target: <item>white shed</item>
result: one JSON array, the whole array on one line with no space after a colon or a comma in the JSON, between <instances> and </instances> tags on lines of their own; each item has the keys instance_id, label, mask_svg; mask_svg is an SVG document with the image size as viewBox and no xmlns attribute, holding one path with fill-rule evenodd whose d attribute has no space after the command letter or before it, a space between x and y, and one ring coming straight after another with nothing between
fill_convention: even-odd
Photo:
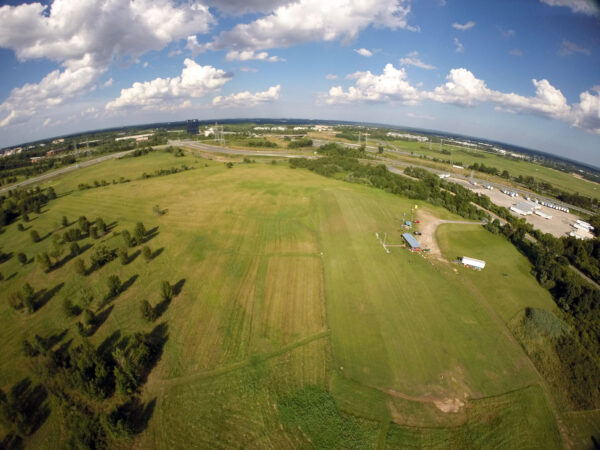
<instances>
[{"instance_id":1,"label":"white shed","mask_svg":"<svg viewBox=\"0 0 600 450\"><path fill-rule=\"evenodd\" d=\"M461 259L462 264L467 267L472 267L476 268L480 270L484 268L486 264L486 262L481 260L476 259L465 256L464 255Z\"/></svg>"}]
</instances>

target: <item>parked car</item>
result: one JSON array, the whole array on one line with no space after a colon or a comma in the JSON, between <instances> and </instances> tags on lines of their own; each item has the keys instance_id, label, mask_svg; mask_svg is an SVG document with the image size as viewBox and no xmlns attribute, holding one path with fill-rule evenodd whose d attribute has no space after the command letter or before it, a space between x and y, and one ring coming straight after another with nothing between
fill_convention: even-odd
<instances>
[{"instance_id":1,"label":"parked car","mask_svg":"<svg viewBox=\"0 0 600 450\"><path fill-rule=\"evenodd\" d=\"M423 234L419 231L414 231L414 234L417 235L421 235Z\"/></svg>"}]
</instances>

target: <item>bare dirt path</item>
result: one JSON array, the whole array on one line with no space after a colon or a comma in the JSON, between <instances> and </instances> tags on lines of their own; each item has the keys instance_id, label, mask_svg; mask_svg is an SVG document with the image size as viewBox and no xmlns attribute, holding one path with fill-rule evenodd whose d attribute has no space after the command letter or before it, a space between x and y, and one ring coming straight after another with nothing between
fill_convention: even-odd
<instances>
[{"instance_id":1,"label":"bare dirt path","mask_svg":"<svg viewBox=\"0 0 600 450\"><path fill-rule=\"evenodd\" d=\"M418 213L418 220L420 220L419 229L422 234L418 239L422 245L423 248L430 248L430 254L438 259L445 261L443 257L435 236L436 231L439 225L447 223L453 224L476 225L482 225L482 222L472 221L448 220L439 219L430 212L421 208Z\"/></svg>"}]
</instances>

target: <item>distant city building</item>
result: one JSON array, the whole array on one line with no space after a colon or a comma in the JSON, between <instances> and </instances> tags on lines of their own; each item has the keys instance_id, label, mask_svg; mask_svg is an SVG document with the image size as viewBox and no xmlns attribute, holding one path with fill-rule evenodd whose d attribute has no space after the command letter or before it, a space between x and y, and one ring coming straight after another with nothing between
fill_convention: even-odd
<instances>
[{"instance_id":1,"label":"distant city building","mask_svg":"<svg viewBox=\"0 0 600 450\"><path fill-rule=\"evenodd\" d=\"M133 135L120 137L115 139L115 141L121 141L125 140L134 139L137 141L139 141L143 139L141 138L146 138L146 141L149 137L153 136L154 132L149 134Z\"/></svg>"},{"instance_id":2,"label":"distant city building","mask_svg":"<svg viewBox=\"0 0 600 450\"><path fill-rule=\"evenodd\" d=\"M198 135L199 133L199 120L197 119L190 119L192 120L187 120L187 124L186 129L188 134Z\"/></svg>"}]
</instances>

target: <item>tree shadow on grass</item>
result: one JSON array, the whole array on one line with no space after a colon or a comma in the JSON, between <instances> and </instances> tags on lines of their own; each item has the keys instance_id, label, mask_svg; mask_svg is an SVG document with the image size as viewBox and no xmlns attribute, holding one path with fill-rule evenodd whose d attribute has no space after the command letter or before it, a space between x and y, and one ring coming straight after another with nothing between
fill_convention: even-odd
<instances>
[{"instance_id":1,"label":"tree shadow on grass","mask_svg":"<svg viewBox=\"0 0 600 450\"><path fill-rule=\"evenodd\" d=\"M18 431L26 435L34 434L46 420L50 414L50 409L47 401L48 395L44 387L40 383L35 387L29 378L25 378L13 386L9 394L10 398L15 400L22 419L17 425Z\"/></svg>"},{"instance_id":2,"label":"tree shadow on grass","mask_svg":"<svg viewBox=\"0 0 600 450\"><path fill-rule=\"evenodd\" d=\"M151 255L151 260L153 260L157 257L163 253L164 249L163 247L160 248L154 251Z\"/></svg>"},{"instance_id":3,"label":"tree shadow on grass","mask_svg":"<svg viewBox=\"0 0 600 450\"><path fill-rule=\"evenodd\" d=\"M147 231L142 242L145 243L155 238L159 234L158 230L158 226L155 227Z\"/></svg>"},{"instance_id":4,"label":"tree shadow on grass","mask_svg":"<svg viewBox=\"0 0 600 450\"><path fill-rule=\"evenodd\" d=\"M174 296L176 296L180 294L186 281L185 277L173 285L172 288Z\"/></svg>"},{"instance_id":5,"label":"tree shadow on grass","mask_svg":"<svg viewBox=\"0 0 600 450\"><path fill-rule=\"evenodd\" d=\"M46 338L44 338L44 345L46 349L51 349L64 339L63 338L68 334L66 333L70 330L66 329L61 332L56 333L51 335Z\"/></svg>"},{"instance_id":6,"label":"tree shadow on grass","mask_svg":"<svg viewBox=\"0 0 600 450\"><path fill-rule=\"evenodd\" d=\"M148 376L153 369L160 360L162 356L164 346L168 339L168 325L164 322L159 324L149 333L145 337L150 349L151 353L147 363L143 369L140 378L141 382L140 385L145 384Z\"/></svg>"},{"instance_id":7,"label":"tree shadow on grass","mask_svg":"<svg viewBox=\"0 0 600 450\"><path fill-rule=\"evenodd\" d=\"M0 449L13 450L21 450L25 448L24 446L23 439L19 435L12 433L8 433L0 443Z\"/></svg>"},{"instance_id":8,"label":"tree shadow on grass","mask_svg":"<svg viewBox=\"0 0 600 450\"><path fill-rule=\"evenodd\" d=\"M117 347L117 345L121 339L121 331L117 330L109 336L98 346L97 351L98 355L103 358L107 359L111 358L112 353Z\"/></svg>"},{"instance_id":9,"label":"tree shadow on grass","mask_svg":"<svg viewBox=\"0 0 600 450\"><path fill-rule=\"evenodd\" d=\"M5 253L0 252L0 264L9 261L14 255L14 253L13 252Z\"/></svg>"},{"instance_id":10,"label":"tree shadow on grass","mask_svg":"<svg viewBox=\"0 0 600 450\"><path fill-rule=\"evenodd\" d=\"M62 288L64 285L63 281L49 290L43 289L36 294L36 299L34 303L35 305L35 311L37 311L50 301Z\"/></svg>"},{"instance_id":11,"label":"tree shadow on grass","mask_svg":"<svg viewBox=\"0 0 600 450\"><path fill-rule=\"evenodd\" d=\"M88 330L87 329L86 336L93 336L97 330L103 325L110 315L113 309L114 309L114 305L110 305L110 306L95 314L93 322Z\"/></svg>"},{"instance_id":12,"label":"tree shadow on grass","mask_svg":"<svg viewBox=\"0 0 600 450\"><path fill-rule=\"evenodd\" d=\"M81 255L93 246L94 245L89 243L79 248L79 253L75 255L71 253L69 253L62 258L61 260L56 262L51 268L48 272L51 272L58 269L62 267L71 260Z\"/></svg>"},{"instance_id":13,"label":"tree shadow on grass","mask_svg":"<svg viewBox=\"0 0 600 450\"><path fill-rule=\"evenodd\" d=\"M106 225L106 234L110 233L117 225L117 222L115 221L112 222Z\"/></svg>"},{"instance_id":14,"label":"tree shadow on grass","mask_svg":"<svg viewBox=\"0 0 600 450\"><path fill-rule=\"evenodd\" d=\"M123 284L120 290L119 295L123 293L129 289L135 282L139 277L137 274L135 274L126 281Z\"/></svg>"},{"instance_id":15,"label":"tree shadow on grass","mask_svg":"<svg viewBox=\"0 0 600 450\"><path fill-rule=\"evenodd\" d=\"M10 280L17 276L18 272L13 272L11 275L6 278L6 281Z\"/></svg>"},{"instance_id":16,"label":"tree shadow on grass","mask_svg":"<svg viewBox=\"0 0 600 450\"><path fill-rule=\"evenodd\" d=\"M116 423L125 421L128 425L128 428L136 435L142 433L147 428L149 421L153 414L156 403L156 398L153 398L149 403L142 403L138 397L132 397L125 403L117 407L108 417L109 422Z\"/></svg>"},{"instance_id":17,"label":"tree shadow on grass","mask_svg":"<svg viewBox=\"0 0 600 450\"><path fill-rule=\"evenodd\" d=\"M128 256L128 258L126 264L130 264L131 263L141 254L141 250L137 249L139 250L137 250Z\"/></svg>"}]
</instances>

